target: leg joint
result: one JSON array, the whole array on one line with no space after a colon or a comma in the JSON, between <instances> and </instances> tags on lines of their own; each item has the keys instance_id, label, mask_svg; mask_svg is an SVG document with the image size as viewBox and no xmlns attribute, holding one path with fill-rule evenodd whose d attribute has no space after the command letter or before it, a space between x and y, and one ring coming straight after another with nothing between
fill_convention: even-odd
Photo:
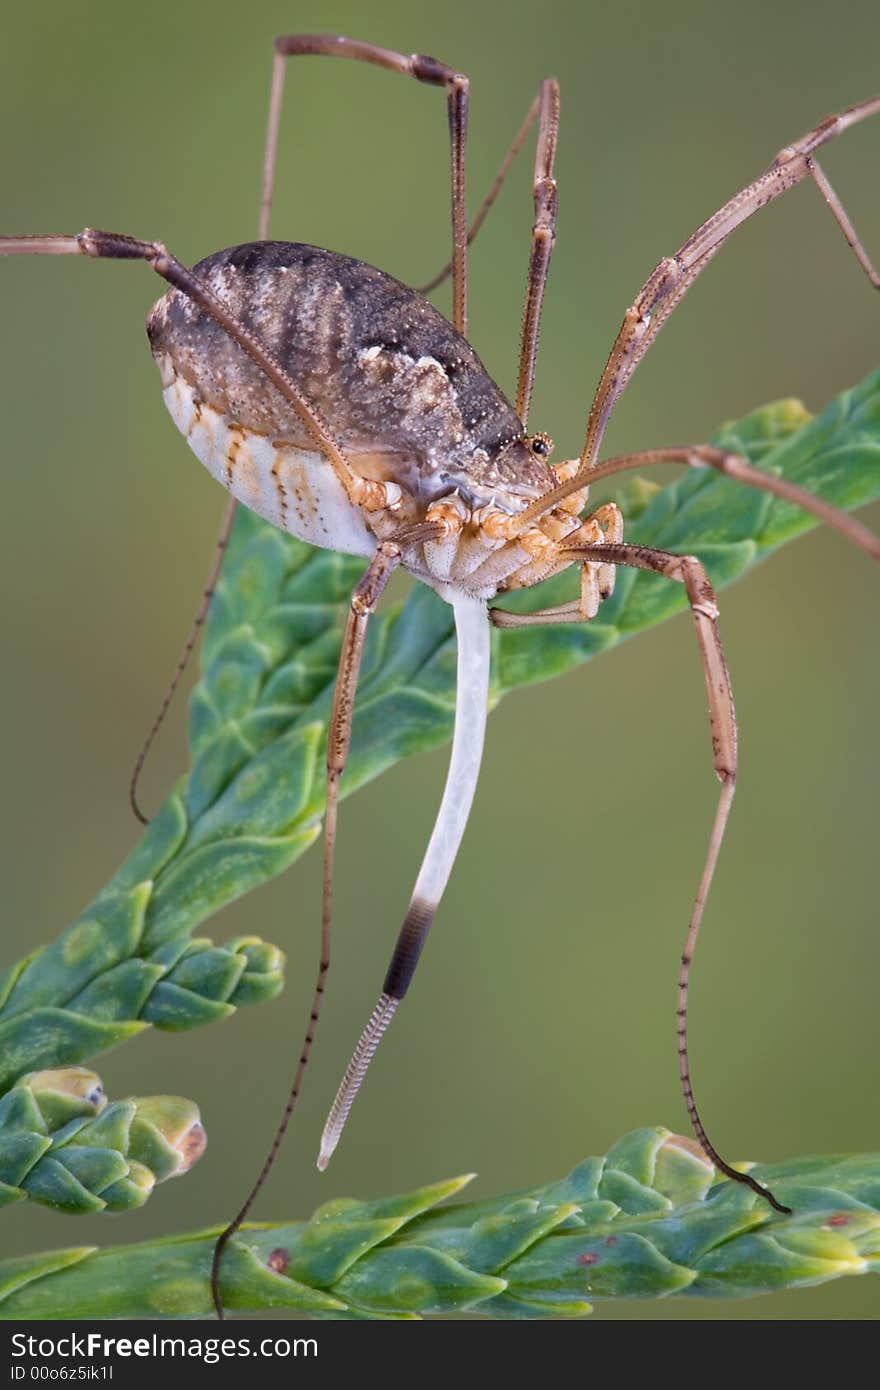
<instances>
[{"instance_id":1,"label":"leg joint","mask_svg":"<svg viewBox=\"0 0 880 1390\"><path fill-rule=\"evenodd\" d=\"M428 55L414 54L411 59L411 72L416 79L429 85L462 87L466 90L469 84L467 78L443 62Z\"/></svg>"}]
</instances>

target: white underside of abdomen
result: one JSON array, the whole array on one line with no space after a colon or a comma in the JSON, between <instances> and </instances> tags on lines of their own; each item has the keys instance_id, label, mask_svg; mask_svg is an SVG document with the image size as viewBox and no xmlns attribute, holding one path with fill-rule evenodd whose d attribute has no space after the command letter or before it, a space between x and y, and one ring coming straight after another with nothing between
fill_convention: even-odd
<instances>
[{"instance_id":1,"label":"white underside of abdomen","mask_svg":"<svg viewBox=\"0 0 880 1390\"><path fill-rule=\"evenodd\" d=\"M312 545L367 557L375 550L376 540L367 528L361 510L351 504L330 463L317 451L305 450L240 427L214 407L196 399L194 391L166 358L158 359L165 402L173 420L205 467L237 500L279 528Z\"/></svg>"}]
</instances>

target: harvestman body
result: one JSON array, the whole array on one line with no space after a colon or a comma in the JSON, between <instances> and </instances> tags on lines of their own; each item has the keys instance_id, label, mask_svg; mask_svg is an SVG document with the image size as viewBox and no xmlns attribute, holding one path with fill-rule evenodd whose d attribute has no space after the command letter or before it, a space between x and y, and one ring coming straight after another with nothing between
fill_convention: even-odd
<instances>
[{"instance_id":1,"label":"harvestman body","mask_svg":"<svg viewBox=\"0 0 880 1390\"><path fill-rule=\"evenodd\" d=\"M545 79L469 232L464 211L468 80L432 57L404 55L338 36L295 35L276 40L259 241L219 252L188 270L160 244L108 232L0 238L0 254L73 254L145 261L173 286L151 311L147 327L169 412L201 461L235 499L304 541L366 557L369 564L353 595L342 646L328 739L321 967L293 1088L263 1170L242 1209L218 1241L211 1279L221 1317L218 1279L223 1248L244 1219L274 1160L299 1095L329 968L331 900L339 782L346 762L358 670L368 621L394 568L401 566L437 591L453 608L458 642L458 683L452 756L442 803L378 1003L355 1049L324 1130L318 1166L326 1167L375 1050L409 985L459 846L473 797L483 744L488 693L490 626L589 621L612 589L618 564L654 571L685 585L706 679L715 769L722 786L679 971L678 1046L684 1098L700 1144L721 1170L784 1211L770 1192L723 1160L708 1140L694 1101L687 1054L687 997L691 962L735 787L736 721L712 588L698 559L624 543L622 517L612 502L584 516L589 485L616 472L662 463L708 466L794 502L840 531L874 559L880 559L880 542L865 526L795 486L751 467L745 459L705 446L661 449L599 462L599 450L610 414L644 353L694 280L740 222L806 177L813 179L875 289L880 280L813 152L823 143L880 109L880 97L850 108L781 151L767 171L700 227L675 255L660 262L624 317L590 410L584 447L578 459L551 466L549 437L527 431L541 308L555 232L556 186L553 175L559 108L558 84ZM453 275L452 323L420 294L373 267L323 249L267 239L286 59L306 54L345 57L372 63L446 89L452 172L452 259L426 290ZM515 403L506 400L467 340L467 246L490 208L511 162L537 121L533 226ZM498 594L537 583L573 564L581 571L580 598L553 609L521 616L488 606ZM216 561L196 623L203 619L219 566Z\"/></svg>"}]
</instances>

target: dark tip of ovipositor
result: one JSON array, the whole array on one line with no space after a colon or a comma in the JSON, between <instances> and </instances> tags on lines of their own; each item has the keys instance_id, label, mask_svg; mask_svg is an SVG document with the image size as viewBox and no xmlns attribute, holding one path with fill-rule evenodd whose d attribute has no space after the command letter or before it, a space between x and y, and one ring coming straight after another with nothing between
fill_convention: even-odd
<instances>
[{"instance_id":1,"label":"dark tip of ovipositor","mask_svg":"<svg viewBox=\"0 0 880 1390\"><path fill-rule=\"evenodd\" d=\"M436 911L436 905L420 898L414 898L406 914L385 979L383 992L397 1000L402 999L408 989Z\"/></svg>"}]
</instances>

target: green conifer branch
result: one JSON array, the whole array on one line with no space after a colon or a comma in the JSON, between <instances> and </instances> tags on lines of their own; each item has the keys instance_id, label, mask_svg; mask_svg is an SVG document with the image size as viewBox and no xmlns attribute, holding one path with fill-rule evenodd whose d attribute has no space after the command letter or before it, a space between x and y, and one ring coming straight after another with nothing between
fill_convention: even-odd
<instances>
[{"instance_id":1,"label":"green conifer branch","mask_svg":"<svg viewBox=\"0 0 880 1390\"><path fill-rule=\"evenodd\" d=\"M244 1312L281 1307L314 1319L410 1318L469 1311L495 1318L583 1317L599 1299L677 1297L729 1298L803 1287L880 1269L880 1155L842 1155L747 1167L794 1210L781 1217L748 1188L720 1177L694 1144L661 1128L646 1128L625 1136L605 1157L584 1160L566 1178L535 1189L468 1204L443 1205L470 1180L458 1177L402 1196L363 1202L336 1199L319 1208L309 1221L248 1226L236 1237L224 1263L222 1289L225 1307ZM78 1318L199 1317L211 1314L209 1271L216 1230L115 1248L79 1248L0 1262L0 1318Z\"/></svg>"}]
</instances>

